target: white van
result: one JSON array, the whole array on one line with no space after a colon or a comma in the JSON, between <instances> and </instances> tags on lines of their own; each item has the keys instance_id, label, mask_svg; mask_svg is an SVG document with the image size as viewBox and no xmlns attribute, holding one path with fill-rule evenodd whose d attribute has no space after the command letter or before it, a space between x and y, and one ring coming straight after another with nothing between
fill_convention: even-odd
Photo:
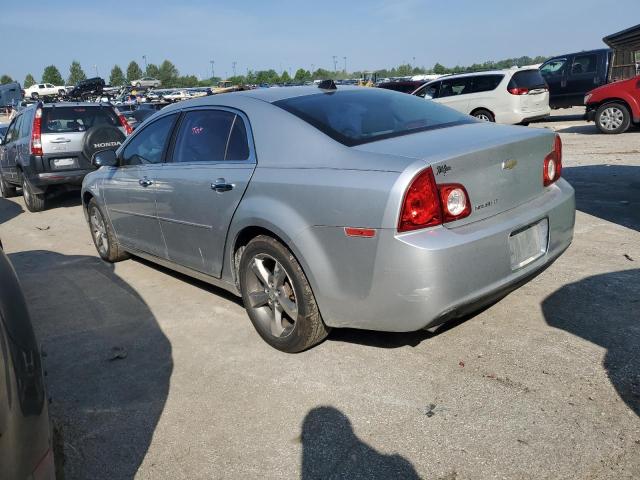
<instances>
[{"instance_id":1,"label":"white van","mask_svg":"<svg viewBox=\"0 0 640 480\"><path fill-rule=\"evenodd\" d=\"M449 75L427 83L416 90L413 94L448 106L486 121L508 124L527 124L531 121L540 119L550 115L548 86L538 69L532 68L513 69Z\"/></svg>"}]
</instances>

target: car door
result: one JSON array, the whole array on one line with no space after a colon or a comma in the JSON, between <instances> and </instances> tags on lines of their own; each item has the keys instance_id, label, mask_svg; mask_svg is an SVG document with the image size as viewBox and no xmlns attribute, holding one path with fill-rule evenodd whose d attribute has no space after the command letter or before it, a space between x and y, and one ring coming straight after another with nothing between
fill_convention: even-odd
<instances>
[{"instance_id":1,"label":"car door","mask_svg":"<svg viewBox=\"0 0 640 480\"><path fill-rule=\"evenodd\" d=\"M155 201L156 184L155 179L157 173L161 168L174 125L178 115L174 113L159 118L145 126L134 134L129 141L124 144L119 153L119 167L102 167L110 169L103 178L101 187L109 216L119 242L127 247L146 252L159 257L166 258L166 248L156 214Z\"/></svg>"},{"instance_id":2,"label":"car door","mask_svg":"<svg viewBox=\"0 0 640 480\"><path fill-rule=\"evenodd\" d=\"M469 104L469 93L471 93L472 83L472 77L461 77L443 80L437 97L434 101L448 106L466 114L470 113Z\"/></svg>"},{"instance_id":3,"label":"car door","mask_svg":"<svg viewBox=\"0 0 640 480\"><path fill-rule=\"evenodd\" d=\"M573 105L582 105L585 94L596 87L599 83L598 66L598 55L595 53L586 53L584 54L577 54L573 57L567 78L567 99Z\"/></svg>"},{"instance_id":4,"label":"car door","mask_svg":"<svg viewBox=\"0 0 640 480\"><path fill-rule=\"evenodd\" d=\"M227 231L232 217L242 197L255 168L255 159L248 121L244 115L233 110L218 108L199 108L186 111L180 122L172 151L167 157L167 161L156 176L156 196L158 217L165 239L170 261L213 276L220 277Z\"/></svg>"},{"instance_id":5,"label":"car door","mask_svg":"<svg viewBox=\"0 0 640 480\"><path fill-rule=\"evenodd\" d=\"M17 151L19 136L19 132L22 121L23 115L16 116L9 126L5 138L5 142L2 147L3 151L1 168L2 166L2 172L6 179L14 183L16 182L17 168L16 164L18 157Z\"/></svg>"},{"instance_id":6,"label":"car door","mask_svg":"<svg viewBox=\"0 0 640 480\"><path fill-rule=\"evenodd\" d=\"M569 57L564 58L554 58L544 63L540 68L540 72L547 83L549 88L550 102L551 107L556 108L560 108L570 103L567 99L567 78L566 73Z\"/></svg>"}]
</instances>

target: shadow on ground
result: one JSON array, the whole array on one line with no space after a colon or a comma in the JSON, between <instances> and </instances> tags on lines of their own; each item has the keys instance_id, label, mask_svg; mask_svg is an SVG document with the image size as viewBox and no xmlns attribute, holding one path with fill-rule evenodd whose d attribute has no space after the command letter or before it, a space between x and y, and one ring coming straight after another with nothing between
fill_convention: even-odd
<instances>
[{"instance_id":1,"label":"shadow on ground","mask_svg":"<svg viewBox=\"0 0 640 480\"><path fill-rule=\"evenodd\" d=\"M545 299L541 305L545 319L549 325L580 337L606 349L603 365L611 382L620 396L635 413L640 417L640 269L634 269L593 276L572 284L565 285Z\"/></svg>"},{"instance_id":2,"label":"shadow on ground","mask_svg":"<svg viewBox=\"0 0 640 480\"><path fill-rule=\"evenodd\" d=\"M347 416L335 408L325 406L312 409L306 416L303 422L301 438L302 442L302 480L335 479L396 479L411 480L420 478L411 463L400 455L386 455L378 452L357 437Z\"/></svg>"},{"instance_id":3,"label":"shadow on ground","mask_svg":"<svg viewBox=\"0 0 640 480\"><path fill-rule=\"evenodd\" d=\"M562 176L569 181L576 191L576 208L581 211L640 232L640 166L616 165L591 165L589 166L565 167L562 172Z\"/></svg>"},{"instance_id":4,"label":"shadow on ground","mask_svg":"<svg viewBox=\"0 0 640 480\"><path fill-rule=\"evenodd\" d=\"M19 204L9 200L0 197L0 224L4 223L21 214L24 210Z\"/></svg>"},{"instance_id":5,"label":"shadow on ground","mask_svg":"<svg viewBox=\"0 0 640 480\"><path fill-rule=\"evenodd\" d=\"M114 273L113 266L90 256L69 256L47 251L27 251L9 255L18 273L30 307L35 330L46 354L44 364L48 371L47 384L52 401L51 414L54 423L63 433L66 480L95 478L130 479L134 477L147 451L167 397L173 365L171 346L144 300L125 282Z\"/></svg>"},{"instance_id":6,"label":"shadow on ground","mask_svg":"<svg viewBox=\"0 0 640 480\"><path fill-rule=\"evenodd\" d=\"M602 135L597 128L593 123L587 123L584 125L577 125L564 128L556 130L557 133L574 133L586 135L594 135L598 134Z\"/></svg>"}]
</instances>

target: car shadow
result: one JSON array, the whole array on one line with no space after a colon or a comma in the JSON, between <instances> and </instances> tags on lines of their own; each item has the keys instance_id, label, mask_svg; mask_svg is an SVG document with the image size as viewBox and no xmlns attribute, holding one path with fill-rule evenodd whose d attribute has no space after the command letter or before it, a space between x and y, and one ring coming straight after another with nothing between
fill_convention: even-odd
<instances>
[{"instance_id":1,"label":"car shadow","mask_svg":"<svg viewBox=\"0 0 640 480\"><path fill-rule=\"evenodd\" d=\"M563 286L545 299L542 303L542 309L546 322L551 326L573 334L606 349L603 365L612 384L621 398L639 417L640 414L640 269L633 269L592 276L576 282Z\"/></svg>"},{"instance_id":2,"label":"car shadow","mask_svg":"<svg viewBox=\"0 0 640 480\"><path fill-rule=\"evenodd\" d=\"M0 224L4 223L14 218L24 212L24 211L20 204L14 202L8 199L0 198Z\"/></svg>"},{"instance_id":3,"label":"car shadow","mask_svg":"<svg viewBox=\"0 0 640 480\"><path fill-rule=\"evenodd\" d=\"M302 447L302 480L337 479L399 479L408 480L420 478L410 461L397 454L389 455L380 453L357 437L347 416L333 407L323 406L312 409L307 414L303 422L301 435Z\"/></svg>"},{"instance_id":4,"label":"car shadow","mask_svg":"<svg viewBox=\"0 0 640 480\"><path fill-rule=\"evenodd\" d=\"M587 135L594 135L601 134L597 128L593 123L589 123L584 125L577 125L564 128L556 130L557 133L573 133Z\"/></svg>"},{"instance_id":5,"label":"car shadow","mask_svg":"<svg viewBox=\"0 0 640 480\"><path fill-rule=\"evenodd\" d=\"M562 175L574 188L576 192L576 208L583 212L640 232L640 166L618 165L590 165L588 166L566 167L562 169Z\"/></svg>"},{"instance_id":6,"label":"car shadow","mask_svg":"<svg viewBox=\"0 0 640 480\"><path fill-rule=\"evenodd\" d=\"M31 310L34 327L43 348L48 390L52 399L51 416L62 443L63 456L56 458L57 462L64 461L66 478L95 478L130 479L134 477L146 454L167 398L173 366L171 345L145 302L132 287L114 273L113 266L95 257L65 255L48 251L27 251L8 255L17 271Z\"/></svg>"}]
</instances>

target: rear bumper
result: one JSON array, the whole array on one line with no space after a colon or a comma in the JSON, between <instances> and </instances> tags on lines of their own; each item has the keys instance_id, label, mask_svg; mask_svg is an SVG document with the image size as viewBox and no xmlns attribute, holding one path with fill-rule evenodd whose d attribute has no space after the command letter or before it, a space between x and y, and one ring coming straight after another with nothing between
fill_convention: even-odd
<instances>
[{"instance_id":1,"label":"rear bumper","mask_svg":"<svg viewBox=\"0 0 640 480\"><path fill-rule=\"evenodd\" d=\"M323 237L318 243L332 246L330 255L317 257L330 258L331 265L309 265L313 277L312 282L320 310L327 325L386 331L413 331L432 326L469 313L495 301L528 281L546 268L566 250L572 241L575 216L574 189L562 178L537 199L487 219L451 229L440 227L402 234L389 230L379 230L377 238L346 238L342 229L330 227L311 228L315 235ZM508 242L511 232L544 218L549 220L549 235L547 251L544 255L521 269L512 270Z\"/></svg>"},{"instance_id":2,"label":"rear bumper","mask_svg":"<svg viewBox=\"0 0 640 480\"><path fill-rule=\"evenodd\" d=\"M496 112L496 120L498 123L509 124L518 124L524 122L528 122L548 117L551 112L551 107L544 107L546 108L529 111L522 111L518 109L515 109L511 111L500 112Z\"/></svg>"},{"instance_id":3,"label":"rear bumper","mask_svg":"<svg viewBox=\"0 0 640 480\"><path fill-rule=\"evenodd\" d=\"M43 189L49 186L65 184L76 187L80 187L85 176L93 171L95 171L92 168L87 170L78 170L60 171L52 172L32 173L28 178L32 186Z\"/></svg>"}]
</instances>

